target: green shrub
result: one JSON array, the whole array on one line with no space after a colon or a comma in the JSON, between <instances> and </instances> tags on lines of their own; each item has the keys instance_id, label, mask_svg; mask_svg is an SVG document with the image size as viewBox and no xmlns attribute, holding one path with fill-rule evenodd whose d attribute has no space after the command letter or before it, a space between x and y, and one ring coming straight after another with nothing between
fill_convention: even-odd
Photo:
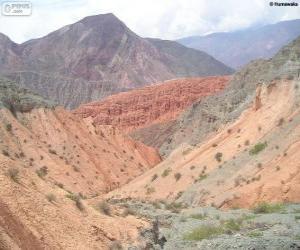
<instances>
[{"instance_id":1,"label":"green shrub","mask_svg":"<svg viewBox=\"0 0 300 250\"><path fill-rule=\"evenodd\" d=\"M205 226L201 226L195 229L191 232L184 235L184 239L187 240L200 241L204 239L209 239L215 236L219 235L223 233L223 229L224 228L215 226L209 225Z\"/></svg>"},{"instance_id":2,"label":"green shrub","mask_svg":"<svg viewBox=\"0 0 300 250\"><path fill-rule=\"evenodd\" d=\"M253 208L253 212L258 214L263 213L274 213L283 211L285 205L277 203L272 204L265 202L261 202Z\"/></svg>"},{"instance_id":3,"label":"green shrub","mask_svg":"<svg viewBox=\"0 0 300 250\"><path fill-rule=\"evenodd\" d=\"M180 173L176 173L175 172L174 177L176 180L177 182L181 177L182 175Z\"/></svg>"},{"instance_id":4,"label":"green shrub","mask_svg":"<svg viewBox=\"0 0 300 250\"><path fill-rule=\"evenodd\" d=\"M168 176L172 170L169 168L168 168L164 170L161 176L164 177Z\"/></svg>"},{"instance_id":5,"label":"green shrub","mask_svg":"<svg viewBox=\"0 0 300 250\"><path fill-rule=\"evenodd\" d=\"M206 218L207 218L207 214L192 214L190 217L194 219L202 220Z\"/></svg>"},{"instance_id":6,"label":"green shrub","mask_svg":"<svg viewBox=\"0 0 300 250\"><path fill-rule=\"evenodd\" d=\"M6 124L6 129L8 132L12 131L12 125L10 124Z\"/></svg>"},{"instance_id":7,"label":"green shrub","mask_svg":"<svg viewBox=\"0 0 300 250\"><path fill-rule=\"evenodd\" d=\"M223 222L223 225L225 229L232 231L239 231L241 228L242 220L238 220L230 219L228 220Z\"/></svg>"},{"instance_id":8,"label":"green shrub","mask_svg":"<svg viewBox=\"0 0 300 250\"><path fill-rule=\"evenodd\" d=\"M9 157L10 155L7 150L2 150L2 154L5 156Z\"/></svg>"},{"instance_id":9,"label":"green shrub","mask_svg":"<svg viewBox=\"0 0 300 250\"><path fill-rule=\"evenodd\" d=\"M85 210L84 209L83 202L82 204L81 197L79 195L71 193L70 193L65 196L75 202L76 207L81 211Z\"/></svg>"},{"instance_id":10,"label":"green shrub","mask_svg":"<svg viewBox=\"0 0 300 250\"><path fill-rule=\"evenodd\" d=\"M37 170L36 169L36 174L41 178L43 179L48 173L48 168L45 166L43 166L43 167Z\"/></svg>"},{"instance_id":11,"label":"green shrub","mask_svg":"<svg viewBox=\"0 0 300 250\"><path fill-rule=\"evenodd\" d=\"M15 168L10 168L9 170L8 168L7 174L11 179L12 180L17 183L19 183L19 170Z\"/></svg>"},{"instance_id":12,"label":"green shrub","mask_svg":"<svg viewBox=\"0 0 300 250\"><path fill-rule=\"evenodd\" d=\"M56 202L56 198L54 194L47 194L46 196L47 200L51 203Z\"/></svg>"},{"instance_id":13,"label":"green shrub","mask_svg":"<svg viewBox=\"0 0 300 250\"><path fill-rule=\"evenodd\" d=\"M203 180L207 178L209 176L206 174L200 174L197 180L196 181L198 182Z\"/></svg>"},{"instance_id":14,"label":"green shrub","mask_svg":"<svg viewBox=\"0 0 300 250\"><path fill-rule=\"evenodd\" d=\"M222 156L224 155L220 152L217 152L215 156L215 159L219 162L223 161L222 160Z\"/></svg>"},{"instance_id":15,"label":"green shrub","mask_svg":"<svg viewBox=\"0 0 300 250\"><path fill-rule=\"evenodd\" d=\"M174 213L179 213L184 206L183 203L179 202L171 202L173 203L166 204L165 207L168 211L169 210Z\"/></svg>"},{"instance_id":16,"label":"green shrub","mask_svg":"<svg viewBox=\"0 0 300 250\"><path fill-rule=\"evenodd\" d=\"M102 201L98 203L96 207L97 210L103 214L108 215L106 216L111 216L111 208L109 204L105 201Z\"/></svg>"},{"instance_id":17,"label":"green shrub","mask_svg":"<svg viewBox=\"0 0 300 250\"><path fill-rule=\"evenodd\" d=\"M154 174L151 179L151 183L152 182L158 178L158 175L156 174Z\"/></svg>"},{"instance_id":18,"label":"green shrub","mask_svg":"<svg viewBox=\"0 0 300 250\"><path fill-rule=\"evenodd\" d=\"M246 235L250 236L248 237L253 237L254 238L263 236L263 233L260 231L252 231Z\"/></svg>"},{"instance_id":19,"label":"green shrub","mask_svg":"<svg viewBox=\"0 0 300 250\"><path fill-rule=\"evenodd\" d=\"M263 150L267 147L267 142L263 142L265 143L257 143L249 152L250 155L255 155L262 151Z\"/></svg>"},{"instance_id":20,"label":"green shrub","mask_svg":"<svg viewBox=\"0 0 300 250\"><path fill-rule=\"evenodd\" d=\"M146 191L146 194L149 195L155 192L155 188L153 187L148 187Z\"/></svg>"}]
</instances>

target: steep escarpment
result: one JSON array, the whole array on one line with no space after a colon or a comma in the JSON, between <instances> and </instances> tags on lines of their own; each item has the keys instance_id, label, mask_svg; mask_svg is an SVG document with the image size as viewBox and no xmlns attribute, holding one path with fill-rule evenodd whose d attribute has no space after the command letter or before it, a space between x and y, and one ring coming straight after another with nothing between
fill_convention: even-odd
<instances>
[{"instance_id":1,"label":"steep escarpment","mask_svg":"<svg viewBox=\"0 0 300 250\"><path fill-rule=\"evenodd\" d=\"M101 99L106 96L126 90L144 86L154 82L181 77L231 74L233 70L205 53L185 47L174 42L170 42L145 39L140 37L127 28L125 24L112 14L99 15L87 17L74 24L68 25L41 38L31 40L20 45L16 45L7 38L0 39L0 58L3 58L0 69L0 73L12 79L21 85L35 91L42 96L70 108L76 107L83 103ZM162 42L164 46L157 46Z\"/></svg>"},{"instance_id":2,"label":"steep escarpment","mask_svg":"<svg viewBox=\"0 0 300 250\"><path fill-rule=\"evenodd\" d=\"M173 133L160 148L161 153L166 155L182 143L186 143L193 145L204 139L208 134L213 132L225 124L234 121L251 103L255 95L255 91L257 83L268 83L275 79L295 79L299 77L300 47L300 37L280 50L272 59L266 60L258 60L251 63L235 74L230 82L223 91L212 96L206 97L195 103L178 117L175 129L173 126Z\"/></svg>"},{"instance_id":3,"label":"steep escarpment","mask_svg":"<svg viewBox=\"0 0 300 250\"><path fill-rule=\"evenodd\" d=\"M102 101L85 104L76 109L74 113L84 118L91 117L95 124L104 125L113 125L125 131L134 133L138 128L146 128L156 124L157 126L172 122L187 107L200 98L213 94L222 90L226 85L230 78L225 76L223 77L189 78L171 80L150 86L111 96Z\"/></svg>"}]
</instances>

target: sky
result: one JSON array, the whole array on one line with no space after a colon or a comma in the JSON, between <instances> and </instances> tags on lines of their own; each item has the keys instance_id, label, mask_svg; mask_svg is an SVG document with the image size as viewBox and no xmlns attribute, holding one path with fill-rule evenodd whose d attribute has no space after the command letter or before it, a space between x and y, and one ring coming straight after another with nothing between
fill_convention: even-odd
<instances>
[{"instance_id":1,"label":"sky","mask_svg":"<svg viewBox=\"0 0 300 250\"><path fill-rule=\"evenodd\" d=\"M17 43L21 43L30 39L41 37L68 24L74 23L87 16L92 15L108 13L113 13L127 25L132 30L139 35L145 37L153 37L165 39L178 39L184 37L198 35L203 35L216 32L233 31L249 27L254 27L274 23L285 20L300 19L300 0L274 0L278 2L294 2L298 3L298 7L271 7L268 0L59 0L31 0L32 6L32 14L29 16L6 16L0 13L0 32L5 34ZM13 1L0 0L0 4Z\"/></svg>"}]
</instances>

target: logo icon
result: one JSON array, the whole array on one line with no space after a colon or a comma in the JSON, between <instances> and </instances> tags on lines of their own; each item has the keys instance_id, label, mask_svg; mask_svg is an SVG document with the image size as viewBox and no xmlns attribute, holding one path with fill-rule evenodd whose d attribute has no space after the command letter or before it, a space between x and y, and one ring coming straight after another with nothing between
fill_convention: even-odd
<instances>
[{"instance_id":1,"label":"logo icon","mask_svg":"<svg viewBox=\"0 0 300 250\"><path fill-rule=\"evenodd\" d=\"M1 8L2 15L9 16L27 16L31 15L32 11L32 6L31 2L25 1L13 1L11 2L3 2Z\"/></svg>"}]
</instances>

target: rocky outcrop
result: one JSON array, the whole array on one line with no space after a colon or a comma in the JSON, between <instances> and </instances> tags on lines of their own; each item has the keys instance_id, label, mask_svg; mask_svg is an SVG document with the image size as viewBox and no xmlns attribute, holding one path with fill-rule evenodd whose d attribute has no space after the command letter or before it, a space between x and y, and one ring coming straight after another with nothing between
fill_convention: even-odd
<instances>
[{"instance_id":1,"label":"rocky outcrop","mask_svg":"<svg viewBox=\"0 0 300 250\"><path fill-rule=\"evenodd\" d=\"M146 39L140 37L127 28L125 24L112 14L99 15L87 17L74 24L68 25L41 38L31 40L20 45L16 45L1 34L0 41L0 54L1 62L0 73L46 98L54 101L69 108L73 108L93 100L98 100L109 95L138 87L144 86L154 82L181 77L194 76L223 75L230 74L234 71L205 53L185 47L174 42Z\"/></svg>"},{"instance_id":2,"label":"rocky outcrop","mask_svg":"<svg viewBox=\"0 0 300 250\"><path fill-rule=\"evenodd\" d=\"M84 118L91 117L95 124L108 125L112 125L128 132L133 132L140 128L144 128L156 124L167 123L173 120L187 107L200 98L213 94L222 90L226 85L230 78L224 77L188 78L171 80L153 85L148 87L141 88L111 96L102 101L82 105L73 112Z\"/></svg>"}]
</instances>

